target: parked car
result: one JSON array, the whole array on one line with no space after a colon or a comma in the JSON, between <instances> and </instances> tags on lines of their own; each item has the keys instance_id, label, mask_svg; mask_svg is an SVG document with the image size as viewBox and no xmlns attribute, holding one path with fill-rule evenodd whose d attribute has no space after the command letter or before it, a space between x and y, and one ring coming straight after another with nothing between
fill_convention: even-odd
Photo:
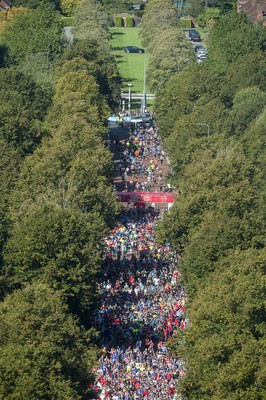
<instances>
[{"instance_id":1,"label":"parked car","mask_svg":"<svg viewBox=\"0 0 266 400\"><path fill-rule=\"evenodd\" d=\"M199 53L197 52L202 51L204 50L206 53L206 48L202 45L195 45L194 48L195 53Z\"/></svg>"},{"instance_id":2,"label":"parked car","mask_svg":"<svg viewBox=\"0 0 266 400\"><path fill-rule=\"evenodd\" d=\"M200 48L196 53L197 56L201 54L207 54L207 50L203 47L204 48Z\"/></svg>"},{"instance_id":3,"label":"parked car","mask_svg":"<svg viewBox=\"0 0 266 400\"><path fill-rule=\"evenodd\" d=\"M191 41L197 42L201 42L201 38L199 32L195 30L193 30L189 32L189 36Z\"/></svg>"},{"instance_id":4,"label":"parked car","mask_svg":"<svg viewBox=\"0 0 266 400\"><path fill-rule=\"evenodd\" d=\"M197 61L200 62L202 62L206 60L207 56L206 54L199 54L197 57Z\"/></svg>"},{"instance_id":5,"label":"parked car","mask_svg":"<svg viewBox=\"0 0 266 400\"><path fill-rule=\"evenodd\" d=\"M126 46L124 50L127 53L143 53L145 52L144 49L139 48L135 46Z\"/></svg>"}]
</instances>

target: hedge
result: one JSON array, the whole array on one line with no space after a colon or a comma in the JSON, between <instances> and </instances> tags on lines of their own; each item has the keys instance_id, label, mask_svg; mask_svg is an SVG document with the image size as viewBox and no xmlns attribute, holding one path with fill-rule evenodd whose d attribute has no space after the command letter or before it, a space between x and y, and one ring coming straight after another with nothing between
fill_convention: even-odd
<instances>
[{"instance_id":1,"label":"hedge","mask_svg":"<svg viewBox=\"0 0 266 400\"><path fill-rule=\"evenodd\" d=\"M126 27L133 27L134 25L134 20L132 16L127 16L125 19Z\"/></svg>"},{"instance_id":2,"label":"hedge","mask_svg":"<svg viewBox=\"0 0 266 400\"><path fill-rule=\"evenodd\" d=\"M114 19L114 23L115 27L123 27L123 18L120 16L115 16Z\"/></svg>"}]
</instances>

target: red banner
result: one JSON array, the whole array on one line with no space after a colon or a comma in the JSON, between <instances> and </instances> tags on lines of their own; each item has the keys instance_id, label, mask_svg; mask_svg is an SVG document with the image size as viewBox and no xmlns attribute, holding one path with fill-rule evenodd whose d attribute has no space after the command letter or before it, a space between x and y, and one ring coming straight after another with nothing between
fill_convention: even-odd
<instances>
[{"instance_id":1,"label":"red banner","mask_svg":"<svg viewBox=\"0 0 266 400\"><path fill-rule=\"evenodd\" d=\"M125 202L131 202L138 203L136 202L153 203L167 203L167 204L176 202L175 201L175 199L172 193L166 192L117 192L118 198L119 196L120 201Z\"/></svg>"}]
</instances>

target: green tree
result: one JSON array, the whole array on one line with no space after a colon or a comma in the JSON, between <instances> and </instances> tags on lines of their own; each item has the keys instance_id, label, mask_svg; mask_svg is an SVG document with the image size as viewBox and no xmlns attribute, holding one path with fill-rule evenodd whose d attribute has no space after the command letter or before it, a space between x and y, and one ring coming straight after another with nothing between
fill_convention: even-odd
<instances>
[{"instance_id":1,"label":"green tree","mask_svg":"<svg viewBox=\"0 0 266 400\"><path fill-rule=\"evenodd\" d=\"M95 398L89 386L93 381L92 367L96 360L96 352L91 343L92 332L81 329L70 314L59 293L54 291L44 284L38 282L10 294L0 305L0 316L1 320L0 337L0 399L12 400L45 399L75 400Z\"/></svg>"},{"instance_id":2,"label":"green tree","mask_svg":"<svg viewBox=\"0 0 266 400\"><path fill-rule=\"evenodd\" d=\"M75 16L76 25L75 30L76 35L75 36L79 39L87 39L94 35L96 31L105 31L105 35L109 26L109 18L102 4L95 0L82 0L79 4L77 8L74 16Z\"/></svg>"},{"instance_id":3,"label":"green tree","mask_svg":"<svg viewBox=\"0 0 266 400\"><path fill-rule=\"evenodd\" d=\"M265 107L255 120L251 120L253 121L243 134L243 135L240 139L243 145L245 153L248 158L252 164L256 165L264 173L265 169L266 151L265 124L266 124L266 111Z\"/></svg>"},{"instance_id":4,"label":"green tree","mask_svg":"<svg viewBox=\"0 0 266 400\"><path fill-rule=\"evenodd\" d=\"M238 58L255 51L265 51L266 33L262 26L257 26L250 22L245 14L236 14L234 11L226 14L220 19L216 23L212 29L209 36L208 55L208 62L214 69L220 73L224 73L231 64L237 61Z\"/></svg>"},{"instance_id":5,"label":"green tree","mask_svg":"<svg viewBox=\"0 0 266 400\"><path fill-rule=\"evenodd\" d=\"M17 187L13 197L13 212L17 217L26 213L30 204L45 202L51 203L56 207L72 208L76 210L100 211L107 224L111 225L119 208L109 179L112 172L112 156L103 143L98 130L88 125L78 115L73 115L71 121L65 119L64 125L52 131L53 137L44 141L42 146L31 156L26 159L23 165Z\"/></svg>"},{"instance_id":6,"label":"green tree","mask_svg":"<svg viewBox=\"0 0 266 400\"><path fill-rule=\"evenodd\" d=\"M60 0L60 7L64 15L72 16L75 12L77 8L82 1L83 0Z\"/></svg>"},{"instance_id":7,"label":"green tree","mask_svg":"<svg viewBox=\"0 0 266 400\"><path fill-rule=\"evenodd\" d=\"M61 124L68 115L78 114L87 121L87 123L103 129L103 126L110 112L109 108L106 103L103 96L99 92L99 87L94 77L89 74L85 71L81 72L70 72L59 78L59 79L55 88L55 93L53 101L53 107L50 115L57 123Z\"/></svg>"},{"instance_id":8,"label":"green tree","mask_svg":"<svg viewBox=\"0 0 266 400\"><path fill-rule=\"evenodd\" d=\"M193 17L197 17L198 15L203 13L205 8L206 2L206 0L190 0L188 10L187 10L189 15L190 15Z\"/></svg>"},{"instance_id":9,"label":"green tree","mask_svg":"<svg viewBox=\"0 0 266 400\"><path fill-rule=\"evenodd\" d=\"M233 123L234 133L239 134L243 133L248 126L260 113L263 109L266 103L266 92L261 91L258 87L248 87L238 91L235 96L233 100L233 105L230 111L230 115L232 119Z\"/></svg>"},{"instance_id":10,"label":"green tree","mask_svg":"<svg viewBox=\"0 0 266 400\"><path fill-rule=\"evenodd\" d=\"M178 120L184 115L190 115L197 101L204 97L204 102L202 101L200 108L201 113L204 103L211 101L214 103L216 98L219 98L221 79L218 75L206 65L193 64L189 66L179 74L177 74L170 78L163 88L158 91L155 108L157 117L160 125L160 131L163 138L169 135L173 130ZM206 121L202 121L202 117L199 115L198 121L190 121L193 122L208 122ZM210 108L209 106L205 108L210 114Z\"/></svg>"},{"instance_id":11,"label":"green tree","mask_svg":"<svg viewBox=\"0 0 266 400\"><path fill-rule=\"evenodd\" d=\"M8 214L8 210L10 205L10 196L14 188L17 178L18 178L19 168L21 161L20 157L17 151L8 143L1 139L0 142L0 168L1 172L0 177L0 194L1 192L0 201L0 267L2 267L2 253L3 247L6 242L7 238L9 234L10 222Z\"/></svg>"},{"instance_id":12,"label":"green tree","mask_svg":"<svg viewBox=\"0 0 266 400\"><path fill-rule=\"evenodd\" d=\"M51 100L46 92L29 77L19 72L11 70L5 70L5 73L0 75L0 137L12 145L24 156L33 150L40 143L44 133L42 126L42 122Z\"/></svg>"},{"instance_id":13,"label":"green tree","mask_svg":"<svg viewBox=\"0 0 266 400\"><path fill-rule=\"evenodd\" d=\"M66 50L63 58L63 62L69 61L78 57L87 61L87 65L85 66L83 61L84 70L87 71L94 76L99 86L100 93L103 95L107 103L112 110L116 109L120 103L121 89L121 77L118 71L114 58L111 56L109 43L105 40L102 42L97 39L88 38L75 43ZM76 65L76 69L72 68L72 72L80 71L80 67Z\"/></svg>"},{"instance_id":14,"label":"green tree","mask_svg":"<svg viewBox=\"0 0 266 400\"><path fill-rule=\"evenodd\" d=\"M170 230L171 240L174 246L178 250L184 249L184 261L180 267L186 280L193 291L198 280L214 268L214 263L222 256L226 255L228 249L239 247L246 248L251 246L260 247L264 245L263 232L263 226L258 209L260 203L252 184L252 177L255 173L254 169L243 156L241 147L232 143L226 149L212 149L199 152L183 170L183 178L179 180L179 187L178 206L172 208L169 216L159 229L159 234L162 241L168 239L168 230Z\"/></svg>"},{"instance_id":15,"label":"green tree","mask_svg":"<svg viewBox=\"0 0 266 400\"><path fill-rule=\"evenodd\" d=\"M265 394L265 377L263 378L265 355L265 321L264 317L265 309L264 275L265 263L265 249L259 250L249 249L245 251L236 250L220 261L214 273L203 283L201 289L190 305L188 314L193 324L185 331L183 346L175 347L176 351L187 359L187 373L185 378L181 383L181 391L188 399L212 399L216 400L225 398L262 400Z\"/></svg>"},{"instance_id":16,"label":"green tree","mask_svg":"<svg viewBox=\"0 0 266 400\"><path fill-rule=\"evenodd\" d=\"M49 4L53 5L56 9L59 9L60 7L61 0L20 0L13 0L12 2L13 6L18 7L25 7L35 9L39 7L40 5L49 3Z\"/></svg>"},{"instance_id":17,"label":"green tree","mask_svg":"<svg viewBox=\"0 0 266 400\"><path fill-rule=\"evenodd\" d=\"M232 105L232 100L235 95L239 90L247 88L250 86L256 86L265 92L266 88L265 78L266 72L266 58L263 52L259 51L255 51L238 58L236 62L230 65L224 77L223 84L221 88L223 101L227 101L229 107L233 106Z\"/></svg>"},{"instance_id":18,"label":"green tree","mask_svg":"<svg viewBox=\"0 0 266 400\"><path fill-rule=\"evenodd\" d=\"M178 17L176 9L174 8L171 0L150 0L146 5L144 14L142 19L141 34L143 39L143 43L145 47L150 47L154 39L156 40L157 36L165 30L173 27L177 27L178 23Z\"/></svg>"},{"instance_id":19,"label":"green tree","mask_svg":"<svg viewBox=\"0 0 266 400\"><path fill-rule=\"evenodd\" d=\"M57 55L62 54L63 46L66 40L60 18L60 14L56 13L53 7L43 3L36 9L30 9L25 12L17 14L14 16L1 35L1 41L8 49L10 58L13 63L19 63L26 60L33 54L48 52L49 60L53 60Z\"/></svg>"},{"instance_id":20,"label":"green tree","mask_svg":"<svg viewBox=\"0 0 266 400\"><path fill-rule=\"evenodd\" d=\"M152 43L150 47L154 49L150 53L149 70L148 79L151 89L156 92L160 87L162 85L169 81L170 77L179 72L187 66L195 61L195 55L191 43L188 42L180 28L172 27L174 28L169 28L161 32Z\"/></svg>"},{"instance_id":21,"label":"green tree","mask_svg":"<svg viewBox=\"0 0 266 400\"><path fill-rule=\"evenodd\" d=\"M104 8L110 17L113 17L114 14L119 13L130 11L132 11L132 5L134 2L134 0L102 0L102 5L103 3Z\"/></svg>"},{"instance_id":22,"label":"green tree","mask_svg":"<svg viewBox=\"0 0 266 400\"><path fill-rule=\"evenodd\" d=\"M105 223L97 212L82 212L64 208L57 208L52 205L43 203L42 205L32 205L28 213L13 225L4 253L4 272L7 282L11 290L22 287L25 283L40 280L47 283L51 287L61 292L68 303L72 312L81 317L84 323L90 316L89 311L95 306L96 296L96 277L99 271L101 259L101 242L102 236L106 231Z\"/></svg>"}]
</instances>

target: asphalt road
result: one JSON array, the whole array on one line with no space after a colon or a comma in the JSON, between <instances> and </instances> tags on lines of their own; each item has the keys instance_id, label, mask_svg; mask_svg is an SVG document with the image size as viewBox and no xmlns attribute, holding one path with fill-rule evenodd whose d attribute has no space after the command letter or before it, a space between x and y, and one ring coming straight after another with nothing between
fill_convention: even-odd
<instances>
[{"instance_id":1,"label":"asphalt road","mask_svg":"<svg viewBox=\"0 0 266 400\"><path fill-rule=\"evenodd\" d=\"M109 134L110 140L124 140L129 138L129 131L127 129L119 127L111 127L113 128L109 128Z\"/></svg>"}]
</instances>

